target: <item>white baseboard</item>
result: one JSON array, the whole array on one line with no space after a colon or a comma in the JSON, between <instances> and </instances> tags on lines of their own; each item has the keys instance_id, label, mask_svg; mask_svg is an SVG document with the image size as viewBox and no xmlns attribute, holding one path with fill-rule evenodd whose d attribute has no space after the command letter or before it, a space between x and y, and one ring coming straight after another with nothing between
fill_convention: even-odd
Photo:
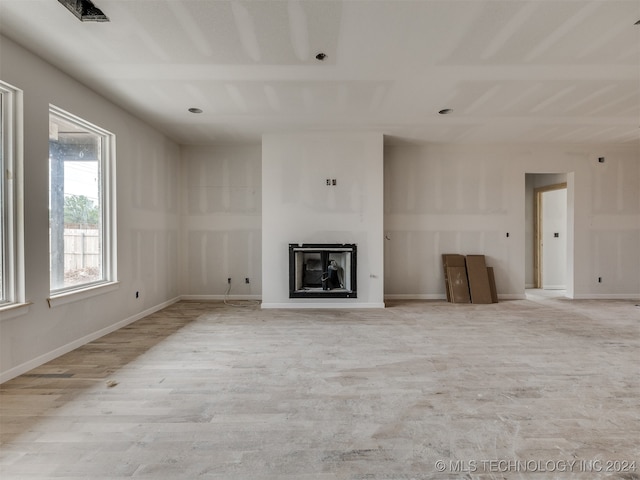
<instances>
[{"instance_id":1,"label":"white baseboard","mask_svg":"<svg viewBox=\"0 0 640 480\"><path fill-rule=\"evenodd\" d=\"M261 303L261 309L381 309L385 308L385 303Z\"/></svg>"},{"instance_id":2,"label":"white baseboard","mask_svg":"<svg viewBox=\"0 0 640 480\"><path fill-rule=\"evenodd\" d=\"M523 294L499 294L498 297L499 300L522 300L526 299L526 294L522 293Z\"/></svg>"},{"instance_id":3,"label":"white baseboard","mask_svg":"<svg viewBox=\"0 0 640 480\"><path fill-rule=\"evenodd\" d=\"M446 300L446 296L443 294L389 294L385 296L385 300ZM519 300L526 299L526 295L524 294L499 294L498 296L499 300Z\"/></svg>"},{"instance_id":4,"label":"white baseboard","mask_svg":"<svg viewBox=\"0 0 640 480\"><path fill-rule=\"evenodd\" d=\"M236 300L240 301L242 300L246 300L261 301L262 298L261 295L182 295L179 300L198 301L213 301Z\"/></svg>"},{"instance_id":5,"label":"white baseboard","mask_svg":"<svg viewBox=\"0 0 640 480\"><path fill-rule=\"evenodd\" d=\"M383 298L390 300L446 300L446 294L388 294Z\"/></svg>"},{"instance_id":6,"label":"white baseboard","mask_svg":"<svg viewBox=\"0 0 640 480\"><path fill-rule=\"evenodd\" d=\"M584 299L610 300L625 300L636 301L640 300L640 294L634 294L574 294L572 298L575 299Z\"/></svg>"},{"instance_id":7,"label":"white baseboard","mask_svg":"<svg viewBox=\"0 0 640 480\"><path fill-rule=\"evenodd\" d=\"M564 285L543 285L542 289L545 290L566 290L566 286Z\"/></svg>"},{"instance_id":8,"label":"white baseboard","mask_svg":"<svg viewBox=\"0 0 640 480\"><path fill-rule=\"evenodd\" d=\"M8 370L0 374L0 384L25 373L50 361L60 356L70 352L88 343L115 331L147 316L171 305L180 300L180 296L167 301L138 313L130 317L64 345Z\"/></svg>"}]
</instances>

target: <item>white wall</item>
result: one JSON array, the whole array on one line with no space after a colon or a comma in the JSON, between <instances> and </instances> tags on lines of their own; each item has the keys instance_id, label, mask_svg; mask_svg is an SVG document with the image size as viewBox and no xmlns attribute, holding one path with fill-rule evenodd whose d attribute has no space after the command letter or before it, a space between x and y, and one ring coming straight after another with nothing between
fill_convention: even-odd
<instances>
[{"instance_id":1,"label":"white wall","mask_svg":"<svg viewBox=\"0 0 640 480\"><path fill-rule=\"evenodd\" d=\"M222 299L228 291L227 278L233 278L228 298L259 298L261 291L262 272L261 231L261 145L209 147L182 146L183 209L183 247L182 258L183 293L187 298ZM245 278L249 278L250 284L245 284Z\"/></svg>"},{"instance_id":2,"label":"white wall","mask_svg":"<svg viewBox=\"0 0 640 480\"><path fill-rule=\"evenodd\" d=\"M383 307L383 138L381 134L359 133L331 134L315 133L311 134L268 134L263 136L262 153L262 248L263 271L262 294L263 308L297 306ZM357 299L289 299L288 243L356 243L358 248ZM326 178L337 179L337 186L325 186Z\"/></svg>"},{"instance_id":3,"label":"white wall","mask_svg":"<svg viewBox=\"0 0 640 480\"><path fill-rule=\"evenodd\" d=\"M498 292L502 298L523 298L525 282L525 173L567 173L570 218L566 222L574 228L567 233L570 257L566 260L574 275L566 281L569 296L596 298L640 298L640 152L639 147L526 145L522 146L494 145L390 145L385 148L385 241L385 293L387 297L445 298L440 254L444 253L485 254L489 265L494 267ZM606 156L606 163L597 163L600 156ZM603 277L603 283L596 283L599 276Z\"/></svg>"},{"instance_id":4,"label":"white wall","mask_svg":"<svg viewBox=\"0 0 640 480\"><path fill-rule=\"evenodd\" d=\"M156 309L178 297L181 292L178 276L179 226L179 184L175 181L179 174L179 147L161 134L4 37L0 37L0 78L24 91L24 148L26 297L32 304L25 314L9 318L6 314L0 317L0 381L6 380ZM48 111L50 103L81 117L116 134L117 147L117 228L119 289L85 300L50 308L46 300L49 295L48 194ZM135 291L140 291L140 297L135 299Z\"/></svg>"}]
</instances>

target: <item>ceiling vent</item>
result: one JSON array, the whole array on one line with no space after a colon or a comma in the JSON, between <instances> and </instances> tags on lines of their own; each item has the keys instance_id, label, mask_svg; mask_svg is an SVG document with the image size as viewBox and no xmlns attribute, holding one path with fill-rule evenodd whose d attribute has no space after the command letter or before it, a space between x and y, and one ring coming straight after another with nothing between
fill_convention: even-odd
<instances>
[{"instance_id":1,"label":"ceiling vent","mask_svg":"<svg viewBox=\"0 0 640 480\"><path fill-rule=\"evenodd\" d=\"M95 6L91 0L57 0L62 4L80 20L84 22L86 21L103 22L109 22L109 19L101 10Z\"/></svg>"}]
</instances>

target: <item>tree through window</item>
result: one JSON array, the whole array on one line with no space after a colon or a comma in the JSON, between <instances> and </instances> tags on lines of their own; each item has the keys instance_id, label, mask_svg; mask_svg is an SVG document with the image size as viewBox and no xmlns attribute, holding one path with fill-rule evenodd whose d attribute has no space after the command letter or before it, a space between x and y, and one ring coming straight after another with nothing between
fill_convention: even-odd
<instances>
[{"instance_id":1,"label":"tree through window","mask_svg":"<svg viewBox=\"0 0 640 480\"><path fill-rule=\"evenodd\" d=\"M113 271L110 239L112 211L109 204L110 192L109 172L111 165L111 146L113 135L52 106L50 114L49 156L50 168L50 267L52 292L73 289L102 282L113 280Z\"/></svg>"}]
</instances>

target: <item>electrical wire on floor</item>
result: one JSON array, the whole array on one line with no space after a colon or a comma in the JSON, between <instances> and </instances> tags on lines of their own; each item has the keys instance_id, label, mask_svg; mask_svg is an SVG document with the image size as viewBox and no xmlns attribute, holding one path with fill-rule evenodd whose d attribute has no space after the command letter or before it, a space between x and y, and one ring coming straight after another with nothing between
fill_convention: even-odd
<instances>
[{"instance_id":1,"label":"electrical wire on floor","mask_svg":"<svg viewBox=\"0 0 640 480\"><path fill-rule=\"evenodd\" d=\"M228 302L228 297L230 293L231 289L231 284L229 283L226 291L224 296L223 303L228 306L240 308L244 308L253 307L260 305L260 301L256 300L246 300L247 303L240 304L232 303Z\"/></svg>"}]
</instances>

